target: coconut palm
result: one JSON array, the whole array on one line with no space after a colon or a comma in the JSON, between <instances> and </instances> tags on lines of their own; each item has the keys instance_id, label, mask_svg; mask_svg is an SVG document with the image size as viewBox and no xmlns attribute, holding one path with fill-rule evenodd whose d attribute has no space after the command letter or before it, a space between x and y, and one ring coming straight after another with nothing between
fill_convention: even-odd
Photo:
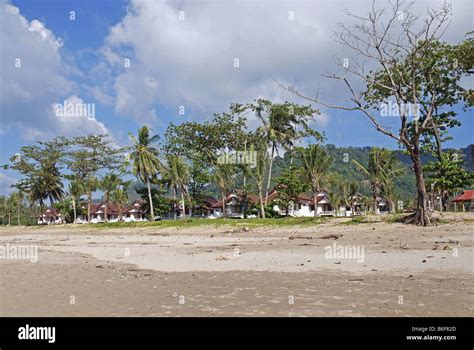
<instances>
[{"instance_id":1,"label":"coconut palm","mask_svg":"<svg viewBox=\"0 0 474 350\"><path fill-rule=\"evenodd\" d=\"M222 202L223 217L226 218L227 215L226 210L226 205L225 201L226 195L230 188L231 184L233 180L234 172L234 166L231 164L219 164L219 163L214 166L211 176L217 185L221 194Z\"/></svg>"},{"instance_id":2,"label":"coconut palm","mask_svg":"<svg viewBox=\"0 0 474 350\"><path fill-rule=\"evenodd\" d=\"M79 181L71 181L69 184L68 192L69 192L72 201L73 211L73 216L74 214L73 222L75 223L77 219L77 206L79 202L80 204L80 197L87 192L83 184Z\"/></svg>"},{"instance_id":3,"label":"coconut palm","mask_svg":"<svg viewBox=\"0 0 474 350\"><path fill-rule=\"evenodd\" d=\"M99 184L99 188L104 192L103 198L104 210L104 217L106 224L108 221L108 216L107 211L110 200L111 194L122 184L122 180L116 173L110 173L105 175L102 179Z\"/></svg>"},{"instance_id":4,"label":"coconut palm","mask_svg":"<svg viewBox=\"0 0 474 350\"><path fill-rule=\"evenodd\" d=\"M88 223L90 223L91 219L91 213L92 197L92 193L98 189L99 187L100 182L99 181L95 176L91 175L87 177L86 177L83 183L84 188L87 195L87 201L88 205L87 209Z\"/></svg>"},{"instance_id":5,"label":"coconut palm","mask_svg":"<svg viewBox=\"0 0 474 350\"><path fill-rule=\"evenodd\" d=\"M121 187L117 187L111 194L111 198L116 205L117 205L119 212L119 219L121 222L123 215L123 211L128 202L128 197L127 193L125 189Z\"/></svg>"},{"instance_id":6,"label":"coconut palm","mask_svg":"<svg viewBox=\"0 0 474 350\"><path fill-rule=\"evenodd\" d=\"M17 223L19 227L21 225L20 216L23 206L24 198L25 200L24 193L21 191L14 191L10 196L10 200L11 208L12 212L14 207L16 209L17 219Z\"/></svg>"},{"instance_id":7,"label":"coconut palm","mask_svg":"<svg viewBox=\"0 0 474 350\"><path fill-rule=\"evenodd\" d=\"M163 170L163 175L162 173L163 180L169 188L173 188L174 193L175 195L179 192L181 196L182 213L183 213L182 217L183 219L186 212L185 207L185 196L190 201L188 189L188 183L190 179L190 169L188 165L182 157L175 155L167 155L167 163ZM190 212L192 215L192 207L190 207Z\"/></svg>"},{"instance_id":8,"label":"coconut palm","mask_svg":"<svg viewBox=\"0 0 474 350\"><path fill-rule=\"evenodd\" d=\"M323 177L327 174L332 163L333 159L320 144L314 144L303 150L301 158L302 162L302 170L304 178L309 182L314 196L314 216L317 217L317 194L322 190L321 182Z\"/></svg>"},{"instance_id":9,"label":"coconut palm","mask_svg":"<svg viewBox=\"0 0 474 350\"><path fill-rule=\"evenodd\" d=\"M151 190L151 180L156 177L157 174L162 167L162 165L158 157L159 151L153 144L158 141L159 137L156 135L150 137L151 128L144 126L138 131L138 138L137 138L129 132L129 137L133 143L131 149L130 158L132 162L132 170L134 175L140 180L147 185L149 204L150 202L150 219L154 221L154 214Z\"/></svg>"},{"instance_id":10,"label":"coconut palm","mask_svg":"<svg viewBox=\"0 0 474 350\"><path fill-rule=\"evenodd\" d=\"M257 108L256 109L256 114L262 123L263 125L257 129L264 134L264 138L268 146L271 146L271 153L269 169L265 197L265 206L266 204L269 190L271 182L272 174L273 159L278 146L282 146L286 149L291 149L294 141L297 137L297 134L295 124L298 124L298 120L286 105L278 104L272 104L267 101ZM266 110L269 111L264 115L262 112Z\"/></svg>"},{"instance_id":11,"label":"coconut palm","mask_svg":"<svg viewBox=\"0 0 474 350\"><path fill-rule=\"evenodd\" d=\"M256 162L255 171L254 175L259 195L260 208L261 212L261 218L265 218L265 206L263 196L264 185L265 177L269 163L269 157L267 149L266 144L260 143L262 144L258 144L255 150L256 154Z\"/></svg>"},{"instance_id":12,"label":"coconut palm","mask_svg":"<svg viewBox=\"0 0 474 350\"><path fill-rule=\"evenodd\" d=\"M384 187L388 187L391 181L403 171L398 165L398 161L393 153L386 149L374 147L371 150L369 154L369 161L367 167L355 160L351 160L357 171L364 176L369 183L369 186L372 193L372 199L374 214L379 214L377 200L382 194Z\"/></svg>"}]
</instances>

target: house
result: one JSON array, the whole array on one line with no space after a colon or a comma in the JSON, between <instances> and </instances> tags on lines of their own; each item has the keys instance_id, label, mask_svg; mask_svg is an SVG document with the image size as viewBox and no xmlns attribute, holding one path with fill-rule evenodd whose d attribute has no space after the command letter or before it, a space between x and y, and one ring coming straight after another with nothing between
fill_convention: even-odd
<instances>
[{"instance_id":1,"label":"house","mask_svg":"<svg viewBox=\"0 0 474 350\"><path fill-rule=\"evenodd\" d=\"M57 209L53 207L47 207L43 212L38 218L38 223L39 225L62 224L64 223L61 213L59 213Z\"/></svg>"},{"instance_id":2,"label":"house","mask_svg":"<svg viewBox=\"0 0 474 350\"><path fill-rule=\"evenodd\" d=\"M249 210L248 209L258 203L258 197L252 194L241 189L233 189L227 193L224 200L225 202L226 217L233 218L243 218L245 209ZM210 206L210 210L211 212L208 218L216 218L223 217L223 200L221 199ZM255 215L247 215L249 218L257 216Z\"/></svg>"},{"instance_id":3,"label":"house","mask_svg":"<svg viewBox=\"0 0 474 350\"><path fill-rule=\"evenodd\" d=\"M465 211L466 209L466 205L467 203L470 208L469 210L473 211L474 209L474 204L473 206L474 200L474 190L463 190L462 194L453 199L451 202L456 203L462 203L462 210Z\"/></svg>"},{"instance_id":4,"label":"house","mask_svg":"<svg viewBox=\"0 0 474 350\"><path fill-rule=\"evenodd\" d=\"M291 202L288 209L288 216L299 217L310 217L314 216L315 204L315 197L309 197L304 194L300 194L296 203ZM335 213L330 203L327 193L323 191L316 195L316 200L317 204L316 215L319 216L334 216ZM284 208L280 208L278 204L279 194L278 189L276 186L269 194L267 198L267 203L273 203L273 210L282 215L286 215L286 211Z\"/></svg>"},{"instance_id":5,"label":"house","mask_svg":"<svg viewBox=\"0 0 474 350\"><path fill-rule=\"evenodd\" d=\"M316 201L314 195L311 199L311 203L310 207L311 213L314 217L315 203L315 201L317 203L316 214L318 216L335 216L336 214L335 210L334 209L331 204L328 194L325 190L322 190L321 192L316 195Z\"/></svg>"},{"instance_id":6,"label":"house","mask_svg":"<svg viewBox=\"0 0 474 350\"><path fill-rule=\"evenodd\" d=\"M377 215L382 214L388 214L389 212L389 203L385 198L381 197L377 197L376 200L377 205L376 207L377 211L376 213Z\"/></svg>"},{"instance_id":7,"label":"house","mask_svg":"<svg viewBox=\"0 0 474 350\"><path fill-rule=\"evenodd\" d=\"M145 214L142 209L143 204L144 202L139 200L135 200L134 202L127 207L126 208L123 213L123 218L121 219L127 222L134 221L146 221Z\"/></svg>"},{"instance_id":8,"label":"house","mask_svg":"<svg viewBox=\"0 0 474 350\"><path fill-rule=\"evenodd\" d=\"M136 200L129 205L127 205L120 210L119 207L116 203L111 202L106 205L102 202L99 204L91 204L90 209L91 223L105 222L105 213L107 213L107 218L109 222L117 222L121 220L126 222L139 221L146 221L145 214L142 210L143 201ZM87 205L82 206L84 214L77 216L75 223L88 223L87 209Z\"/></svg>"},{"instance_id":9,"label":"house","mask_svg":"<svg viewBox=\"0 0 474 350\"><path fill-rule=\"evenodd\" d=\"M290 202L288 209L288 216L299 217L311 216L311 198L302 194L298 196L297 203ZM277 187L276 187L270 191L266 199L267 203L272 204L273 206L273 210L283 216L287 215L285 208L280 208L278 202L280 198L280 194Z\"/></svg>"},{"instance_id":10,"label":"house","mask_svg":"<svg viewBox=\"0 0 474 350\"><path fill-rule=\"evenodd\" d=\"M213 214L213 210L212 206L218 202L217 200L211 197L207 197L202 200L200 204L197 204L193 206L192 213L193 217L208 217Z\"/></svg>"},{"instance_id":11,"label":"house","mask_svg":"<svg viewBox=\"0 0 474 350\"><path fill-rule=\"evenodd\" d=\"M348 206L342 205L340 207L338 212L338 216L343 216L350 217L355 216L366 215L366 211L364 208L364 204L363 200L364 196L360 193L356 193L350 198L350 202ZM354 209L354 213L352 212Z\"/></svg>"}]
</instances>

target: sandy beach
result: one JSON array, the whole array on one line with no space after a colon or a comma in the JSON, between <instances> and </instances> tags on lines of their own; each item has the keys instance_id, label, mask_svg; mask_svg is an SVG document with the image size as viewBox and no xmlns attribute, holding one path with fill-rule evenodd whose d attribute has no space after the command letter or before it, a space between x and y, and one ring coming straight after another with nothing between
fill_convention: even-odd
<instances>
[{"instance_id":1,"label":"sandy beach","mask_svg":"<svg viewBox=\"0 0 474 350\"><path fill-rule=\"evenodd\" d=\"M89 226L1 227L0 232L0 247L37 246L37 259L0 258L0 316L474 316L474 244L472 236L474 213L449 213L442 218L450 222L427 228L384 222L363 223L352 225L344 224L349 219L336 219L314 226L251 227L229 226L199 226L188 228L165 228L155 227L100 229Z\"/></svg>"}]
</instances>

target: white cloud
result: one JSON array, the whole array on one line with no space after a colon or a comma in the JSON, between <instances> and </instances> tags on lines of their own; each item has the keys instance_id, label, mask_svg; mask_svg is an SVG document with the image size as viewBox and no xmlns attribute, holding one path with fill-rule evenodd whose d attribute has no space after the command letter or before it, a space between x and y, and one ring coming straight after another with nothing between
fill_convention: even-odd
<instances>
[{"instance_id":1,"label":"white cloud","mask_svg":"<svg viewBox=\"0 0 474 350\"><path fill-rule=\"evenodd\" d=\"M18 134L22 139L29 142L58 135L71 136L80 134L106 132L108 131L104 124L95 119L89 120L85 118L60 118L54 114L53 103L61 103L65 100L70 102L83 103L82 99L72 94L77 88L76 84L68 78L66 72L74 72L75 68L65 63L61 55L62 40L58 38L38 20L29 21L21 15L18 8L4 1L0 1L0 21L1 25L0 38L1 47L0 54L0 111L2 118L2 129ZM100 96L104 100L107 96Z\"/></svg>"},{"instance_id":2,"label":"white cloud","mask_svg":"<svg viewBox=\"0 0 474 350\"><path fill-rule=\"evenodd\" d=\"M156 119L151 110L159 104L177 111L180 105L202 114L225 110L231 102L247 102L259 97L274 98L275 81L296 84L309 94L313 93L317 82L322 82L325 86L320 96L342 98L341 85L326 80L320 75L334 69L332 54L341 54L342 50L334 41L332 35L337 23L351 20L343 14L346 8L355 13L363 14L371 5L371 1L293 1L283 2L261 1L257 2L245 1L186 1L182 2L139 0L132 0L128 11L122 21L112 28L102 51L110 65L121 70L114 83L116 98L115 109L120 113L148 123ZM453 28L447 36L460 41L464 33L470 29L469 10L469 1L459 1L454 4ZM416 10L422 12L428 7L437 6L437 3L420 1L415 4ZM130 57L131 66L125 69L122 61ZM293 97L283 92L280 97L284 100ZM327 123L328 118L319 116L320 123ZM180 21L180 11L184 11L185 19ZM239 59L239 68L234 67L235 59Z\"/></svg>"}]
</instances>

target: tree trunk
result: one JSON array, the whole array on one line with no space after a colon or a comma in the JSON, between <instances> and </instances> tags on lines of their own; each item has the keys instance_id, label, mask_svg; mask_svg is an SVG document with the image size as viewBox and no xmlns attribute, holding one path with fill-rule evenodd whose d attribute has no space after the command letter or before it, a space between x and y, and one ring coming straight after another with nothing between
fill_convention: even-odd
<instances>
[{"instance_id":1,"label":"tree trunk","mask_svg":"<svg viewBox=\"0 0 474 350\"><path fill-rule=\"evenodd\" d=\"M373 199L373 209L374 215L377 215L378 214L377 207L378 207L377 204L377 193L375 189L374 189L372 193Z\"/></svg>"},{"instance_id":2,"label":"tree trunk","mask_svg":"<svg viewBox=\"0 0 474 350\"><path fill-rule=\"evenodd\" d=\"M222 195L222 206L223 214L222 212L223 218L226 218L227 217L226 210L225 199L226 195L225 197L225 192L223 192Z\"/></svg>"},{"instance_id":3,"label":"tree trunk","mask_svg":"<svg viewBox=\"0 0 474 350\"><path fill-rule=\"evenodd\" d=\"M107 212L108 202L108 197L109 196L105 195L105 202L104 213L104 217L105 223L108 223L108 216Z\"/></svg>"},{"instance_id":4,"label":"tree trunk","mask_svg":"<svg viewBox=\"0 0 474 350\"><path fill-rule=\"evenodd\" d=\"M91 191L88 191L88 215L87 213L88 217L88 222L90 225L91 219L91 207L92 195Z\"/></svg>"},{"instance_id":5,"label":"tree trunk","mask_svg":"<svg viewBox=\"0 0 474 350\"><path fill-rule=\"evenodd\" d=\"M272 168L274 155L275 147L275 143L273 143L272 148L271 157L270 161L268 177L266 190L265 199L265 207L267 204L267 200L269 192L270 184L271 184Z\"/></svg>"},{"instance_id":6,"label":"tree trunk","mask_svg":"<svg viewBox=\"0 0 474 350\"><path fill-rule=\"evenodd\" d=\"M173 205L173 219L175 220L177 219L176 212L176 207L177 193L176 188L177 187L173 186L173 196L174 200Z\"/></svg>"},{"instance_id":7,"label":"tree trunk","mask_svg":"<svg viewBox=\"0 0 474 350\"><path fill-rule=\"evenodd\" d=\"M265 207L263 199L262 190L263 189L259 188L259 198L261 214L261 218L265 218Z\"/></svg>"},{"instance_id":8,"label":"tree trunk","mask_svg":"<svg viewBox=\"0 0 474 350\"><path fill-rule=\"evenodd\" d=\"M8 226L12 225L11 224L11 210L9 210L8 213Z\"/></svg>"},{"instance_id":9,"label":"tree trunk","mask_svg":"<svg viewBox=\"0 0 474 350\"><path fill-rule=\"evenodd\" d=\"M420 154L419 146L416 144L410 154L412 161L416 180L417 192L417 203L416 210L412 219L411 222L418 225L425 226L430 226L430 217L429 212L427 209L427 197L424 179L422 169Z\"/></svg>"},{"instance_id":10,"label":"tree trunk","mask_svg":"<svg viewBox=\"0 0 474 350\"><path fill-rule=\"evenodd\" d=\"M313 190L314 198L314 216L316 219L317 215L317 206L318 202L317 197L318 194L317 191Z\"/></svg>"},{"instance_id":11,"label":"tree trunk","mask_svg":"<svg viewBox=\"0 0 474 350\"><path fill-rule=\"evenodd\" d=\"M152 199L151 190L150 182L148 176L147 178L147 185L149 201L150 209L150 220L153 221L154 221L154 212Z\"/></svg>"},{"instance_id":12,"label":"tree trunk","mask_svg":"<svg viewBox=\"0 0 474 350\"><path fill-rule=\"evenodd\" d=\"M76 201L75 198L72 198L73 209L74 221L72 222L76 223L77 217L76 205Z\"/></svg>"},{"instance_id":13,"label":"tree trunk","mask_svg":"<svg viewBox=\"0 0 474 350\"><path fill-rule=\"evenodd\" d=\"M184 219L185 218L186 208L185 210L185 205L184 194L182 190L181 191L181 198L182 206L181 219Z\"/></svg>"},{"instance_id":14,"label":"tree trunk","mask_svg":"<svg viewBox=\"0 0 474 350\"><path fill-rule=\"evenodd\" d=\"M391 199L387 198L387 200L389 207L389 212L390 214L394 214L395 212L395 208L394 201Z\"/></svg>"},{"instance_id":15,"label":"tree trunk","mask_svg":"<svg viewBox=\"0 0 474 350\"><path fill-rule=\"evenodd\" d=\"M17 218L18 226L22 225L21 224L20 219L20 207L18 207L17 210Z\"/></svg>"}]
</instances>

